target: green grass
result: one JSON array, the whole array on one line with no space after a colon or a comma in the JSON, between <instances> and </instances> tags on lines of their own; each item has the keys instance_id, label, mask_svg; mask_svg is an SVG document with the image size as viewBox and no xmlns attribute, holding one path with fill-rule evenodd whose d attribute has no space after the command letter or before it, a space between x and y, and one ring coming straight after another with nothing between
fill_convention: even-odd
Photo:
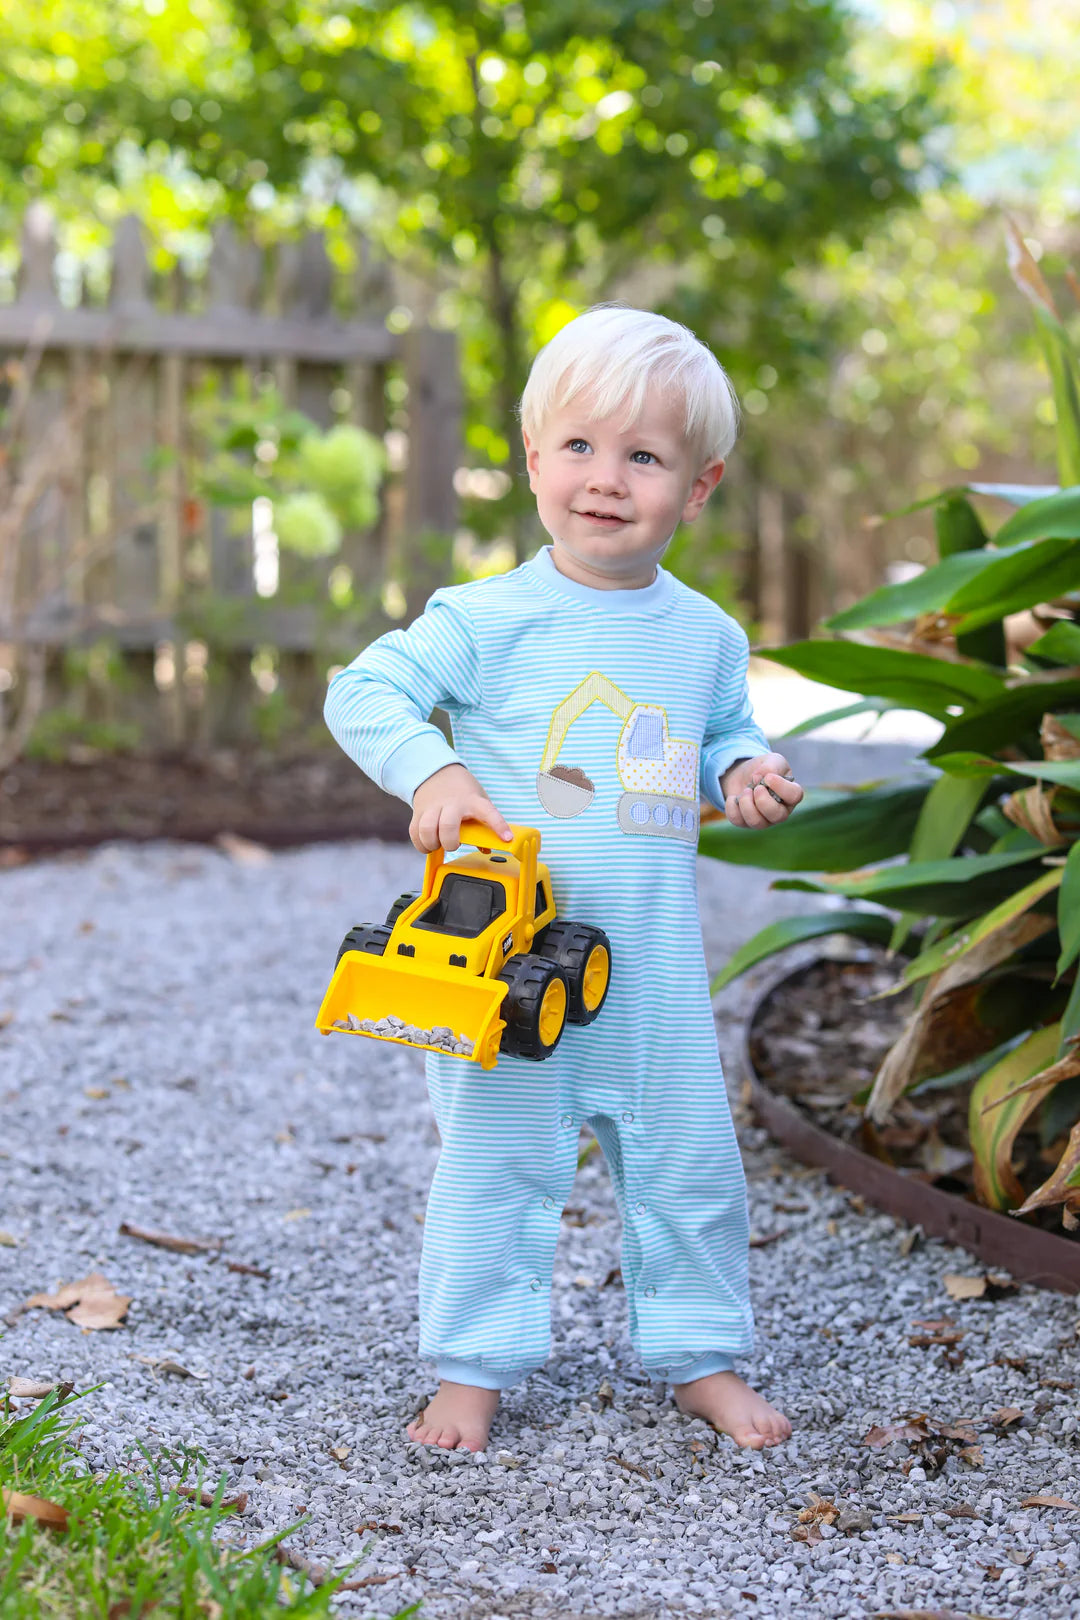
<instances>
[{"instance_id":1,"label":"green grass","mask_svg":"<svg viewBox=\"0 0 1080 1620\"><path fill-rule=\"evenodd\" d=\"M29 1520L18 1526L0 1510L0 1620L244 1620L283 1615L301 1617L335 1615L334 1594L351 1573L345 1570L315 1587L305 1574L285 1569L274 1557L274 1547L306 1521L301 1519L253 1549L241 1551L215 1540L215 1531L232 1512L223 1505L224 1477L206 1508L178 1494L178 1484L203 1492L202 1459L190 1449L168 1459L179 1467L173 1486L163 1485L157 1465L140 1445L146 1467L134 1474L92 1474L71 1438L78 1421L54 1390L33 1409L16 1416L8 1399L0 1400L0 1486L47 1499L70 1511L67 1530L48 1529ZM415 1613L417 1604L394 1619Z\"/></svg>"}]
</instances>

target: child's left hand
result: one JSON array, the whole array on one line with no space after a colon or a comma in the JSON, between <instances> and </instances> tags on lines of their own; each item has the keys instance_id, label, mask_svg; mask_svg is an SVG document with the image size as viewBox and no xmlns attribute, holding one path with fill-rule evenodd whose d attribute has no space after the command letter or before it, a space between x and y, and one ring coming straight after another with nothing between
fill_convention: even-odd
<instances>
[{"instance_id":1,"label":"child's left hand","mask_svg":"<svg viewBox=\"0 0 1080 1620\"><path fill-rule=\"evenodd\" d=\"M792 778L790 763L779 753L768 753L735 763L721 779L721 787L725 797L725 813L732 826L759 829L783 822L804 797L804 791Z\"/></svg>"}]
</instances>

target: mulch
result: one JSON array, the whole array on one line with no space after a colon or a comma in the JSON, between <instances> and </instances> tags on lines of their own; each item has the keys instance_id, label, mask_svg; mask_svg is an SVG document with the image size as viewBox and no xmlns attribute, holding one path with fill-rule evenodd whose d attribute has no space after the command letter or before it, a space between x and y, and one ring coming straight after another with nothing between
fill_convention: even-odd
<instances>
[{"instance_id":1,"label":"mulch","mask_svg":"<svg viewBox=\"0 0 1080 1620\"><path fill-rule=\"evenodd\" d=\"M407 838L409 807L376 787L340 750L331 747L284 753L249 747L178 753L105 753L77 747L62 762L22 759L0 776L0 853L6 865L25 856L119 839L140 841L164 838L209 842L227 832L278 848L331 838L376 838L397 841Z\"/></svg>"},{"instance_id":2,"label":"mulch","mask_svg":"<svg viewBox=\"0 0 1080 1620\"><path fill-rule=\"evenodd\" d=\"M759 1078L833 1136L917 1180L969 1199L973 1198L973 1162L968 1139L968 1109L973 1081L914 1092L897 1100L888 1123L877 1127L864 1116L863 1104L885 1054L899 1036L914 1003L910 990L895 992L902 965L867 946L856 960L822 959L787 980L763 999L749 1031L749 1055ZM1043 1181L1064 1150L1063 1140L1047 1145L1040 1140L1036 1116L1018 1133L1013 1150L1013 1167L1029 1191ZM1038 1213L1031 1222L1063 1236L1059 1210L1052 1208Z\"/></svg>"}]
</instances>

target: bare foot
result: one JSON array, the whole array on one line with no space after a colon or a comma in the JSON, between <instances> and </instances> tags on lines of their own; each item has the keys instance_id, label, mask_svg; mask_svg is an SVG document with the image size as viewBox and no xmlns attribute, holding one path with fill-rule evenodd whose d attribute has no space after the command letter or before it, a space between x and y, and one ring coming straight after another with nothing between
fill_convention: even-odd
<instances>
[{"instance_id":1,"label":"bare foot","mask_svg":"<svg viewBox=\"0 0 1080 1620\"><path fill-rule=\"evenodd\" d=\"M426 1408L407 1428L409 1438L420 1443L451 1449L467 1449L474 1452L485 1450L491 1423L498 1405L501 1392L444 1380L440 1382L439 1390Z\"/></svg>"},{"instance_id":2,"label":"bare foot","mask_svg":"<svg viewBox=\"0 0 1080 1620\"><path fill-rule=\"evenodd\" d=\"M732 1372L720 1372L674 1387L674 1396L679 1409L689 1415L702 1417L720 1432L730 1435L737 1445L757 1450L782 1443L792 1433L790 1421Z\"/></svg>"}]
</instances>

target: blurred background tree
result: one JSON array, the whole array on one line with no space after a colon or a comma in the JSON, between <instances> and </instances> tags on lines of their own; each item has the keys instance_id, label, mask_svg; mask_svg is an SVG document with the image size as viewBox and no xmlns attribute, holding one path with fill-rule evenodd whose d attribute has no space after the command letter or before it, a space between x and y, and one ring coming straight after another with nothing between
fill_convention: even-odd
<instances>
[{"instance_id":1,"label":"blurred background tree","mask_svg":"<svg viewBox=\"0 0 1080 1620\"><path fill-rule=\"evenodd\" d=\"M986 0L929 5L918 0L675 0L654 4L385 4L338 0L118 0L9 0L0 23L0 197L9 239L30 196L47 196L60 217L71 285L101 276L110 221L133 207L155 235L158 265L200 263L211 223L225 213L264 241L320 224L343 260L354 224L395 267L387 320L399 331L420 318L460 330L467 392L465 522L478 547L501 541L488 565L504 565L540 540L522 471L514 409L532 352L576 311L601 298L648 304L689 323L724 358L746 407L746 430L710 522L677 541L677 566L703 587L730 590L725 571L734 560L745 609L774 633L795 634L881 577L884 542L860 531L862 517L1008 452L1013 409L1028 422L1037 367L1019 377L1013 330L1023 319L999 294L998 203L1018 208L1026 228L1045 228L1054 251L1067 247L1072 120L1068 39L1080 18L1079 0ZM887 542L914 563L929 555L920 518Z\"/></svg>"}]
</instances>

